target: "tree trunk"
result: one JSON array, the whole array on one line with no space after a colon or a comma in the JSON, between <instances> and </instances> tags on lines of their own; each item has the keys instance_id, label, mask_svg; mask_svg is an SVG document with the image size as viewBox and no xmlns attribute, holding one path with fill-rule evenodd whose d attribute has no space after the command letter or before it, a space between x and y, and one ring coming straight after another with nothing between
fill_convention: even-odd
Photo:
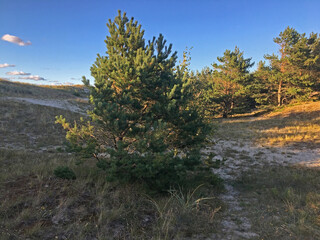
<instances>
[{"instance_id":1,"label":"tree trunk","mask_svg":"<svg viewBox=\"0 0 320 240\"><path fill-rule=\"evenodd\" d=\"M224 111L223 114L223 118L228 118L228 115L226 111Z\"/></svg>"},{"instance_id":2,"label":"tree trunk","mask_svg":"<svg viewBox=\"0 0 320 240\"><path fill-rule=\"evenodd\" d=\"M277 92L278 100L278 106L281 106L282 102L281 99L282 101L282 80L280 80L278 87L278 94Z\"/></svg>"},{"instance_id":3,"label":"tree trunk","mask_svg":"<svg viewBox=\"0 0 320 240\"><path fill-rule=\"evenodd\" d=\"M228 117L230 111L230 107L231 105L230 100L229 102L228 100L224 102L223 111L223 118L228 118Z\"/></svg>"}]
</instances>

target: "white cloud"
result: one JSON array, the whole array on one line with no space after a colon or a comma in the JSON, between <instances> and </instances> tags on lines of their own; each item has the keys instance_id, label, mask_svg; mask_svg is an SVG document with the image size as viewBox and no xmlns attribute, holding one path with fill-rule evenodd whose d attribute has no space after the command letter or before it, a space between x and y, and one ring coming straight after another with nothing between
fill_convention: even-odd
<instances>
[{"instance_id":1,"label":"white cloud","mask_svg":"<svg viewBox=\"0 0 320 240\"><path fill-rule=\"evenodd\" d=\"M5 74L10 75L16 76L16 75L20 76L15 79L31 80L39 81L40 80L46 80L46 79L37 75L31 75L31 73L27 73L20 71L11 71L13 72L8 72ZM16 77L9 77L13 79Z\"/></svg>"},{"instance_id":2,"label":"white cloud","mask_svg":"<svg viewBox=\"0 0 320 240\"><path fill-rule=\"evenodd\" d=\"M26 73L21 71L10 71L12 72L7 72L6 75L30 75L30 73Z\"/></svg>"},{"instance_id":3,"label":"white cloud","mask_svg":"<svg viewBox=\"0 0 320 240\"><path fill-rule=\"evenodd\" d=\"M31 76L19 77L19 79L32 80L38 81L41 80L46 80L44 78L37 75L29 75Z\"/></svg>"},{"instance_id":4,"label":"white cloud","mask_svg":"<svg viewBox=\"0 0 320 240\"><path fill-rule=\"evenodd\" d=\"M12 43L17 44L20 46L27 46L33 44L29 41L25 42L20 38L19 37L8 34L4 34L6 35L3 35L1 39L5 41L7 41Z\"/></svg>"},{"instance_id":5,"label":"white cloud","mask_svg":"<svg viewBox=\"0 0 320 240\"><path fill-rule=\"evenodd\" d=\"M15 65L6 63L2 64L0 64L0 68L13 67L15 67Z\"/></svg>"}]
</instances>

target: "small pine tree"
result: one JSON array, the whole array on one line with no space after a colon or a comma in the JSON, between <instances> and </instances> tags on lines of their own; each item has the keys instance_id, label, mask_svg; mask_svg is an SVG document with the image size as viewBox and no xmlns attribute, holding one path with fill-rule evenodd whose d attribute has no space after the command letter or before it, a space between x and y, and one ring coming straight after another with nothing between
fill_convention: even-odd
<instances>
[{"instance_id":1,"label":"small pine tree","mask_svg":"<svg viewBox=\"0 0 320 240\"><path fill-rule=\"evenodd\" d=\"M61 115L57 120L67 131L67 138L75 150L85 153L90 153L98 159L98 166L106 172L108 181L116 180L127 182L140 181L154 189L163 190L168 189L171 185L178 184L185 180L189 171L195 170L200 164L200 146L209 130L209 128L198 115L197 109L189 104L192 99L190 91L190 80L186 74L186 66L176 67L177 53L172 53L172 45L166 45L166 41L161 34L146 43L141 25L131 17L130 21L125 14L119 12L118 16L107 24L110 34L105 41L107 49L105 57L99 55L91 68L91 73L95 80L94 85L89 87L89 81L84 78L84 82L91 90L90 102L93 106L93 110L90 114L92 121L85 124L70 126Z\"/></svg>"}]
</instances>

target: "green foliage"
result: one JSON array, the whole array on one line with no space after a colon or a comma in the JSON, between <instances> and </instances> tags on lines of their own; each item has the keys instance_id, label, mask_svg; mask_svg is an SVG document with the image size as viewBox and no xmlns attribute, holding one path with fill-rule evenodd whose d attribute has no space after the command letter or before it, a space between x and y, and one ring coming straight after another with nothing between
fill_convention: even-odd
<instances>
[{"instance_id":1,"label":"green foliage","mask_svg":"<svg viewBox=\"0 0 320 240\"><path fill-rule=\"evenodd\" d=\"M251 58L244 58L243 53L236 46L234 51L226 50L223 57L218 57L217 59L221 64L214 63L212 65L214 69L213 73L214 83L211 97L215 103L219 105L219 112L221 112L224 118L229 116L229 115L241 110L242 106L240 105L247 100L248 94L247 88L251 82L251 77L249 73L249 68L255 64L251 62Z\"/></svg>"},{"instance_id":2,"label":"green foliage","mask_svg":"<svg viewBox=\"0 0 320 240\"><path fill-rule=\"evenodd\" d=\"M237 113L242 113L250 110L254 108L263 106L288 104L293 101L304 101L312 99L319 99L320 93L320 38L317 33L312 33L307 38L305 33L301 34L292 28L288 27L275 38L274 42L279 45L279 56L274 54L270 55L265 55L265 59L269 61L267 65L264 61L259 62L257 70L252 74L248 71L253 65L251 58L245 59L237 46L234 51L226 50L223 56L217 58L220 64L215 63L211 66L215 69L205 68L200 72L189 76L192 80L192 86L195 104L199 105L202 116L212 116L220 114L224 117Z\"/></svg>"},{"instance_id":3,"label":"green foliage","mask_svg":"<svg viewBox=\"0 0 320 240\"><path fill-rule=\"evenodd\" d=\"M107 174L107 180L110 181L118 180L122 182L131 182L138 181L146 185L148 189L160 191L165 191L172 187L176 187L179 185L184 185L188 176L189 171L195 171L196 167L199 163L198 155L197 152L194 156L190 155L183 157L174 156L172 152L165 153L163 152L153 153L155 152L149 152L142 156L138 154L129 154L124 150L110 150L111 154L111 158L102 160L98 163L98 167L102 168Z\"/></svg>"},{"instance_id":4,"label":"green foliage","mask_svg":"<svg viewBox=\"0 0 320 240\"><path fill-rule=\"evenodd\" d=\"M78 90L74 90L72 94L77 97L80 97L81 95L79 91Z\"/></svg>"},{"instance_id":5,"label":"green foliage","mask_svg":"<svg viewBox=\"0 0 320 240\"><path fill-rule=\"evenodd\" d=\"M61 124L67 132L67 138L73 150L88 156L94 156L98 161L98 167L104 170L109 181L116 181L129 182L140 181L152 188L159 190L164 190L183 181L195 167L201 164L199 150L201 145L210 129L203 121L196 106L192 102L193 98L187 57L184 53L184 60L180 65L176 67L177 53L172 53L172 45L167 46L164 37L160 34L158 38L154 38L146 43L141 26L133 18L129 19L119 11L119 15L107 24L110 34L105 41L107 49L106 56L98 56L91 69L91 73L95 80L94 85L90 86L88 80L84 77L83 81L91 90L90 101L93 106L93 111L89 113L92 121L86 123L82 120L71 127L62 116L58 117L56 122Z\"/></svg>"},{"instance_id":6,"label":"green foliage","mask_svg":"<svg viewBox=\"0 0 320 240\"><path fill-rule=\"evenodd\" d=\"M251 63L251 58L245 59L241 51L236 46L234 51L226 50L223 57L219 57L217 58L220 64L215 63L212 65L213 69L206 67L199 72L190 76L192 83L193 96L195 104L199 106L199 111L203 117L211 117L220 113L223 117L227 117L232 114L246 111L255 105L254 99L250 97L249 87L252 83L252 78L249 73L249 69L255 63Z\"/></svg>"},{"instance_id":7,"label":"green foliage","mask_svg":"<svg viewBox=\"0 0 320 240\"><path fill-rule=\"evenodd\" d=\"M195 103L198 106L202 116L205 117L211 117L218 113L219 113L219 105L215 102L213 97L214 95L214 86L215 82L214 81L213 70L208 67L204 67L200 72L197 72L193 77L192 75L193 83L193 88Z\"/></svg>"},{"instance_id":8,"label":"green foliage","mask_svg":"<svg viewBox=\"0 0 320 240\"><path fill-rule=\"evenodd\" d=\"M67 123L65 118L61 115L60 116L56 116L56 120L55 123L61 124L63 128L67 131L66 138L68 140L67 145L67 150L68 150L80 153L84 157L91 157L93 153L94 154L96 146L96 140L94 136L93 137L94 132L94 128L89 121L85 123L83 118L80 118L80 127L77 126L79 125L75 122L73 127L70 126L70 123Z\"/></svg>"},{"instance_id":9,"label":"green foliage","mask_svg":"<svg viewBox=\"0 0 320 240\"><path fill-rule=\"evenodd\" d=\"M64 166L61 166L57 167L54 171L54 175L59 178L64 179L72 180L76 179L76 175L75 174L69 167Z\"/></svg>"},{"instance_id":10,"label":"green foliage","mask_svg":"<svg viewBox=\"0 0 320 240\"><path fill-rule=\"evenodd\" d=\"M317 34L311 33L308 39L303 32L303 34L298 33L295 29L288 27L273 41L279 45L280 57L274 54L270 55L265 55L265 57L269 62L269 66L265 66L263 62L259 63L258 69L255 73L256 86L253 90L256 100L261 104L271 104L280 106L283 104L289 103L295 99L306 99L312 95L312 91L319 91L320 73L320 39Z\"/></svg>"}]
</instances>

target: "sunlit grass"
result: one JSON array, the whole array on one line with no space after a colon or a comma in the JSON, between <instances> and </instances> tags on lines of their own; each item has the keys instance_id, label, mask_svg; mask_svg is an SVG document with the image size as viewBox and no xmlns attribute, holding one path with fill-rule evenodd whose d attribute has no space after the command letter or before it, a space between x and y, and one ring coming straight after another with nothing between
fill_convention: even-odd
<instances>
[{"instance_id":1,"label":"sunlit grass","mask_svg":"<svg viewBox=\"0 0 320 240\"><path fill-rule=\"evenodd\" d=\"M320 124L315 124L303 123L297 122L295 126L289 126L282 128L276 127L264 130L260 132L262 136L259 141L265 145L276 146L281 146L298 144L305 143L316 144L320 144ZM320 118L319 121L320 123Z\"/></svg>"},{"instance_id":2,"label":"sunlit grass","mask_svg":"<svg viewBox=\"0 0 320 240\"><path fill-rule=\"evenodd\" d=\"M276 239L320 239L320 184L319 174L320 158L319 161L313 161L304 165L308 167L296 166L297 167L288 166L269 166L265 165L262 169L257 169L243 173L242 178L238 180L236 186L245 199L251 199L256 200L244 205L252 223L252 230L259 235L259 239L271 240ZM253 139L255 145L259 148L273 150L278 149L280 153L282 147L292 147L298 151L302 149L306 150L320 147L320 102L313 102L295 106L288 106L277 109L271 113L265 114L259 117L243 117L217 120L219 127L215 136L222 139L232 140L240 143L246 140L250 143Z\"/></svg>"},{"instance_id":3,"label":"sunlit grass","mask_svg":"<svg viewBox=\"0 0 320 240\"><path fill-rule=\"evenodd\" d=\"M266 146L307 146L312 147L317 146L320 142L320 102L314 102L301 105L284 108L257 119L255 126L258 134L257 142Z\"/></svg>"},{"instance_id":4,"label":"sunlit grass","mask_svg":"<svg viewBox=\"0 0 320 240\"><path fill-rule=\"evenodd\" d=\"M271 113L258 117L233 118L227 119L217 120L219 128L218 129L215 136L222 138L227 138L230 140L248 140L253 139L257 144L269 147L296 146L294 147L308 147L313 148L319 146L320 142L320 102L313 102L296 106L292 106L278 109Z\"/></svg>"}]
</instances>

